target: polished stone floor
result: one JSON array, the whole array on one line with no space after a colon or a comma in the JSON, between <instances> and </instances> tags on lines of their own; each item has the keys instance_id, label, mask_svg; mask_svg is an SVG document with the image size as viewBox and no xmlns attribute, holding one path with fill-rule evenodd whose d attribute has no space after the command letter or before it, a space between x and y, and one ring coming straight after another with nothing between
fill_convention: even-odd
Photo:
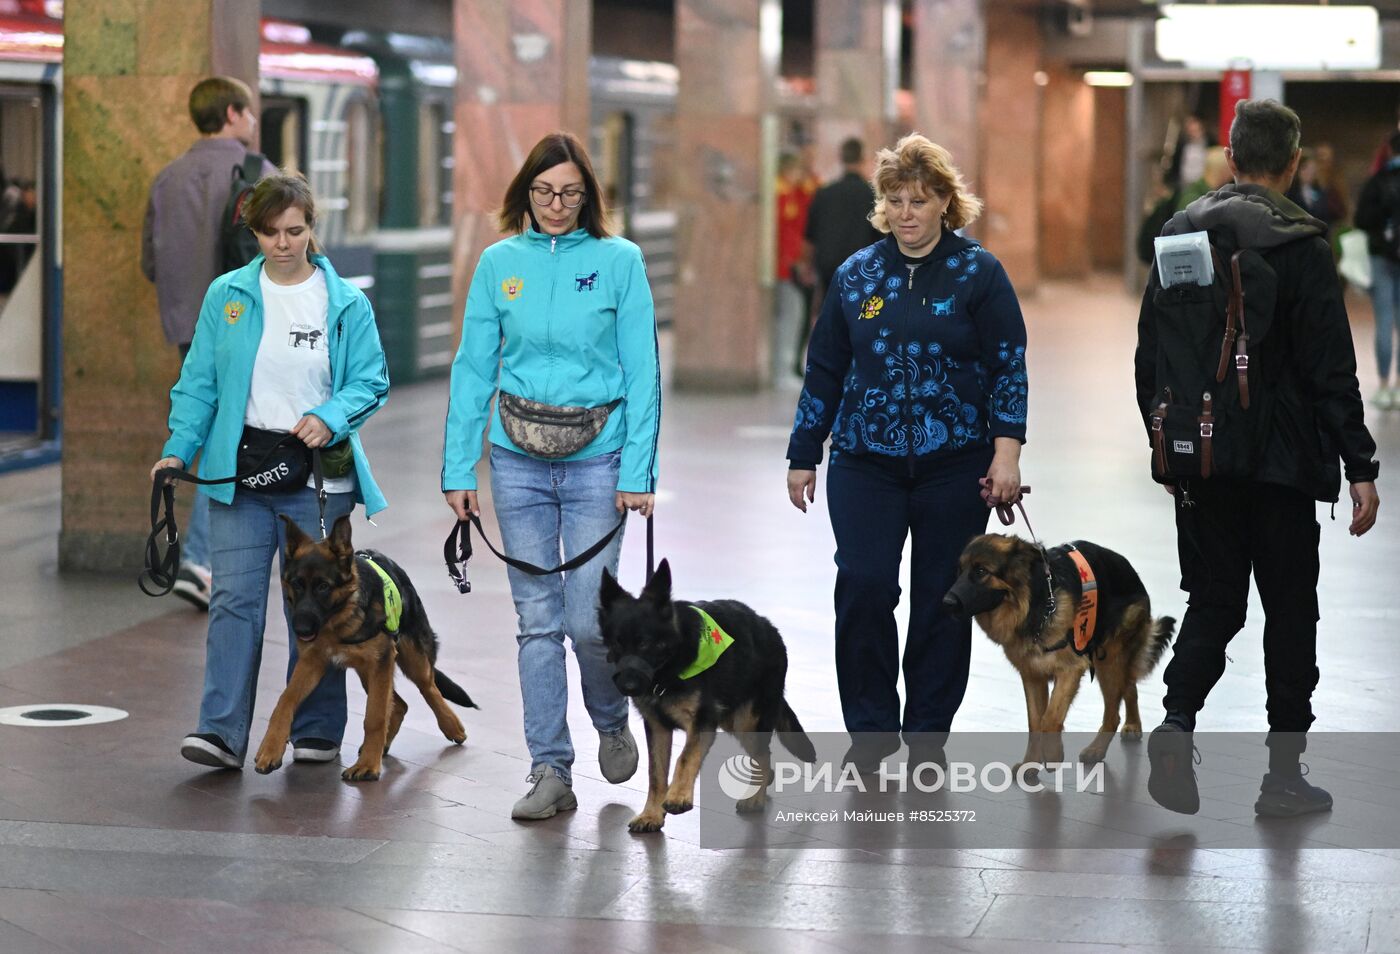
<instances>
[{"instance_id":1,"label":"polished stone floor","mask_svg":"<svg viewBox=\"0 0 1400 954\"><path fill-rule=\"evenodd\" d=\"M445 385L438 382L399 388L364 436L391 505L372 525L356 519L356 541L386 551L410 570L444 644L440 663L484 708L466 713L467 745L449 747L415 698L381 782L349 786L332 766L292 765L272 775L205 771L178 758L178 740L194 726L203 660L204 618L176 601L146 599L129 579L56 575L59 469L51 467L0 476L0 706L76 702L122 708L130 718L93 727L0 727L0 952L167 952L862 951L1400 951L1400 844L1331 849L1326 821L1264 831L1264 848L1217 847L1189 821L1153 809L1147 846L1119 848L891 847L703 848L703 808L669 820L663 835L631 836L624 825L644 800L645 778L611 787L597 773L596 744L571 681L579 811L529 825L509 820L510 805L527 787L510 603L502 564L479 552L471 595L457 595L441 566L441 539L451 525L437 489ZM822 497L805 517L785 503L783 451L797 388L790 381L754 398L667 394L656 545L672 562L680 596L743 598L778 623L790 647L789 699L809 730L839 730L831 636L832 545ZM1031 332L1032 425L1023 463L1034 530L1048 542L1088 538L1128 554L1143 575L1158 612L1181 616L1169 498L1148 481L1145 444L1131 401L1131 347L1137 304L1111 280L1048 287L1025 305ZM1365 539L1347 537L1348 505L1324 523L1319 731L1392 732L1400 725L1400 594L1390 588L1400 551L1395 525L1400 486L1391 465L1400 446L1400 411L1369 415L1383 453L1381 524ZM1264 728L1261 622L1256 605L1201 726L1243 732ZM1014 732L1025 723L1019 682L994 645L974 632L972 679L957 729ZM260 738L281 682L286 639L279 615L269 624L254 738ZM1352 302L1365 392L1374 387L1368 306ZM622 582L636 588L644 571L643 534L632 525L624 550ZM1254 794L1246 784L1219 795L1213 821L1247 813ZM1074 731L1097 727L1097 691L1086 686L1068 721ZM363 695L355 688L343 762L359 743ZM1159 711L1160 671L1142 686L1146 721ZM1400 791L1376 787L1371 810L1400 808ZM1122 746L1116 757L1141 763L1142 747Z\"/></svg>"}]
</instances>

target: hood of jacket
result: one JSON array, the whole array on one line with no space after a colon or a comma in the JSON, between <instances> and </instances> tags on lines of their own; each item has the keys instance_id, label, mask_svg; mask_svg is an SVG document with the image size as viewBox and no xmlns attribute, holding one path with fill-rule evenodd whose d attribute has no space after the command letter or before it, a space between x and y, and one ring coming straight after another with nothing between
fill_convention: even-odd
<instances>
[{"instance_id":1,"label":"hood of jacket","mask_svg":"<svg viewBox=\"0 0 1400 954\"><path fill-rule=\"evenodd\" d=\"M1163 234L1181 234L1203 230L1217 233L1227 243L1237 249L1247 248L1259 250L1269 249L1308 237L1325 235L1327 226L1281 194L1262 186L1228 184L1192 202L1171 218Z\"/></svg>"}]
</instances>

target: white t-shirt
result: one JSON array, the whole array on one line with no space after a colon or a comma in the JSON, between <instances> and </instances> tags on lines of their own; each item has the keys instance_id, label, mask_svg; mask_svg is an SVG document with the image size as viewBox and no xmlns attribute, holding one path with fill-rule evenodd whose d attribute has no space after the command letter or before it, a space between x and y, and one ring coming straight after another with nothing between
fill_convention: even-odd
<instances>
[{"instance_id":1,"label":"white t-shirt","mask_svg":"<svg viewBox=\"0 0 1400 954\"><path fill-rule=\"evenodd\" d=\"M263 331L253 369L250 392L245 411L245 424L262 429L289 433L308 411L325 403L331 396L331 372L327 336L328 289L324 272L316 267L310 278L291 286L275 284L263 269L259 280L264 304ZM353 475L323 481L327 493L351 492L355 485ZM308 486L314 486L314 478L308 478Z\"/></svg>"}]
</instances>

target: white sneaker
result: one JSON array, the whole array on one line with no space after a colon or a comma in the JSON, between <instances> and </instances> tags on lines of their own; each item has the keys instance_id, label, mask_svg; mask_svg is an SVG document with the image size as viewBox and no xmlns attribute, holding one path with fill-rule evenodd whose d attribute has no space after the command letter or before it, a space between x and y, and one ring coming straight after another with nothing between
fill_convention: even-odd
<instances>
[{"instance_id":1,"label":"white sneaker","mask_svg":"<svg viewBox=\"0 0 1400 954\"><path fill-rule=\"evenodd\" d=\"M172 592L190 603L203 612L208 610L212 589L212 577L209 569L190 563L183 563L179 568Z\"/></svg>"}]
</instances>

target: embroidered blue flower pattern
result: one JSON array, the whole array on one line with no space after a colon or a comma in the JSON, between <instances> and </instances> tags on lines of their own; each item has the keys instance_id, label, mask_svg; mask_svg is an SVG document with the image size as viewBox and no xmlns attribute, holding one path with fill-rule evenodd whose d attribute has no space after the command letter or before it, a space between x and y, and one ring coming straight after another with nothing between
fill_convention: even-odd
<instances>
[{"instance_id":1,"label":"embroidered blue flower pattern","mask_svg":"<svg viewBox=\"0 0 1400 954\"><path fill-rule=\"evenodd\" d=\"M823 402L812 395L804 388L800 396L794 425L795 429L812 429L819 426L824 408Z\"/></svg>"},{"instance_id":2,"label":"embroidered blue flower pattern","mask_svg":"<svg viewBox=\"0 0 1400 954\"><path fill-rule=\"evenodd\" d=\"M989 403L991 413L998 419L1008 423L1019 424L1026 422L1028 401L1027 390L1027 377L1025 365L1025 347L1019 346L1012 351L1007 342L1001 342L999 357L1008 364L1009 373L998 377L993 388Z\"/></svg>"}]
</instances>

